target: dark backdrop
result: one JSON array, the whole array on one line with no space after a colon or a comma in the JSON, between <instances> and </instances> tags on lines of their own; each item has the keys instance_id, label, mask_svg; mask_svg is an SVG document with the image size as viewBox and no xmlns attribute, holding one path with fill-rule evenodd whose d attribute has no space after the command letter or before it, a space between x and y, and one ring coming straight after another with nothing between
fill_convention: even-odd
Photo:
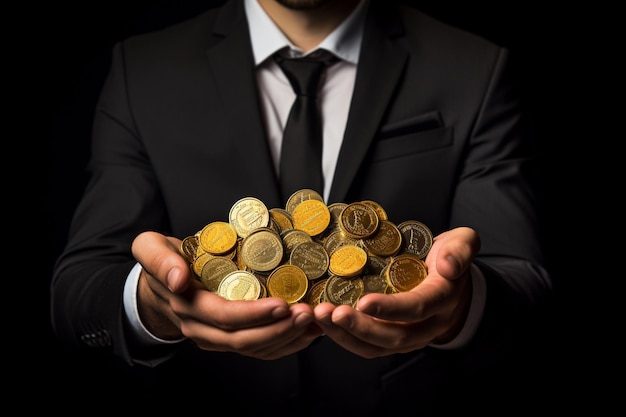
<instances>
[{"instance_id":1,"label":"dark backdrop","mask_svg":"<svg viewBox=\"0 0 626 417\"><path fill-rule=\"evenodd\" d=\"M51 3L39 6L35 14L35 37L29 38L17 31L16 36L27 45L25 61L29 63L27 71L36 75L22 93L23 106L31 117L26 123L37 131L36 151L29 157L41 171L38 182L45 184L45 198L41 202L42 186L38 185L39 192L33 215L46 230L45 250L38 255L38 273L28 279L36 286L34 305L34 325L25 327L19 318L16 324L22 342L15 347L28 355L15 379L23 389L32 389L33 382L54 392L64 392L73 397L72 401L88 401L99 396L98 391L107 386L120 392L131 391L138 381L121 370L116 361L83 353L63 351L55 342L49 319L49 283L53 263L63 246L71 215L86 181L84 170L88 153L91 119L98 93L108 69L111 48L115 42L133 34L153 30L197 14L219 0L161 0L125 2L119 0L66 5ZM571 255L564 254L562 240L571 229L562 218L563 210L569 208L577 185L570 181L563 181L562 173L574 168L576 159L559 160L559 172L554 171L552 159L559 155L568 138L563 135L565 121L559 109L566 107L568 99L562 93L564 85L563 72L570 57L560 47L564 33L561 17L543 7L533 7L523 2L501 2L497 5L484 2L456 4L450 1L408 1L436 17L484 36L508 47L521 56L524 64L520 72L535 113L535 127L543 147L543 188L548 208L544 244L549 253L557 288L555 301L547 313L544 326L537 330L537 338L520 348L520 368L527 371L522 377L529 379L520 389L527 389L529 401L539 401L550 409L558 410L563 406L562 399L554 393L574 383L563 353L571 343L569 328L571 320L568 283L573 271Z\"/></svg>"}]
</instances>

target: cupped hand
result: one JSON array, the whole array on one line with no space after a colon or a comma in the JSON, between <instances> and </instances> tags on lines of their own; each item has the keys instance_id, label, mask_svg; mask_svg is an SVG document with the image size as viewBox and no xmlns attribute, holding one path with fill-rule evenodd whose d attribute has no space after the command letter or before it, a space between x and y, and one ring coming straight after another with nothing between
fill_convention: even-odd
<instances>
[{"instance_id":1,"label":"cupped hand","mask_svg":"<svg viewBox=\"0 0 626 417\"><path fill-rule=\"evenodd\" d=\"M314 339L321 335L321 331L315 323L312 308L303 302L290 306L280 298L265 298L258 300L228 300L207 290L193 276L187 262L179 252L181 240L154 232L144 232L136 237L132 245L132 252L135 258L142 266L137 297L140 316L143 324L154 335L161 338L175 340L183 337L191 340L204 350L237 352L244 355L267 360L279 358L306 348Z\"/></svg>"},{"instance_id":2,"label":"cupped hand","mask_svg":"<svg viewBox=\"0 0 626 417\"><path fill-rule=\"evenodd\" d=\"M471 300L472 285L469 270L472 260L480 248L479 236L472 228L459 227L440 234L436 237L425 261L428 269L427 277L418 285L409 291L391 294L368 294L359 299L356 309L346 305L336 306L329 303L322 303L316 306L314 311L317 323L327 336L346 349L365 358L379 357L397 353L404 353L423 348L433 342L444 343L455 337L463 326Z\"/></svg>"}]
</instances>

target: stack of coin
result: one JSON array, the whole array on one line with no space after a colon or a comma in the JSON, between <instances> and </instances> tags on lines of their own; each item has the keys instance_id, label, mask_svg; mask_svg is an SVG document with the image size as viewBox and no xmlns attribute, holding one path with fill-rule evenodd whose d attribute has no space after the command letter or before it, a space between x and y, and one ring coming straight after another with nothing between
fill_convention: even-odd
<instances>
[{"instance_id":1,"label":"stack of coin","mask_svg":"<svg viewBox=\"0 0 626 417\"><path fill-rule=\"evenodd\" d=\"M407 291L420 284L427 276L427 267L424 261L432 245L433 237L429 228L421 222L409 219L397 225L389 220L383 207L375 201L367 200L358 202L325 204L321 195L312 189L303 189L292 194L283 208L269 208L260 200L253 197L242 198L231 206L228 222L215 221L208 224L195 234L182 239L180 252L189 263L191 271L207 290L230 300L251 300L267 297L279 297L291 304L305 302L313 306L323 302L355 306L361 296L370 293L388 294Z\"/></svg>"}]
</instances>

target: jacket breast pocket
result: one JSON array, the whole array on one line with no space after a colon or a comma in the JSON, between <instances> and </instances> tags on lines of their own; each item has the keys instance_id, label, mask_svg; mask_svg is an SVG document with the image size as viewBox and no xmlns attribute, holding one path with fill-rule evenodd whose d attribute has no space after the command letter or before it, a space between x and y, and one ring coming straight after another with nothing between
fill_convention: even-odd
<instances>
[{"instance_id":1,"label":"jacket breast pocket","mask_svg":"<svg viewBox=\"0 0 626 417\"><path fill-rule=\"evenodd\" d=\"M434 111L385 125L380 129L379 134L372 150L372 162L382 161L410 155L449 146L452 144L452 128L444 126L441 116L438 111Z\"/></svg>"}]
</instances>

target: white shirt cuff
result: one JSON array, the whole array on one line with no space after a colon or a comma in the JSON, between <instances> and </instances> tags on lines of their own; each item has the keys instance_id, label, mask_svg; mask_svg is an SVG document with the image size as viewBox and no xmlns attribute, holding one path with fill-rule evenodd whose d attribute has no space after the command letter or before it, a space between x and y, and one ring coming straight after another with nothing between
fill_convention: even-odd
<instances>
[{"instance_id":1,"label":"white shirt cuff","mask_svg":"<svg viewBox=\"0 0 626 417\"><path fill-rule=\"evenodd\" d=\"M176 340L168 340L159 338L150 333L143 324L140 318L137 303L137 292L140 275L142 268L138 262L129 273L124 287L123 300L124 309L126 317L136 339L141 343L147 346L158 346L164 344L174 344L185 340L184 338Z\"/></svg>"}]
</instances>

